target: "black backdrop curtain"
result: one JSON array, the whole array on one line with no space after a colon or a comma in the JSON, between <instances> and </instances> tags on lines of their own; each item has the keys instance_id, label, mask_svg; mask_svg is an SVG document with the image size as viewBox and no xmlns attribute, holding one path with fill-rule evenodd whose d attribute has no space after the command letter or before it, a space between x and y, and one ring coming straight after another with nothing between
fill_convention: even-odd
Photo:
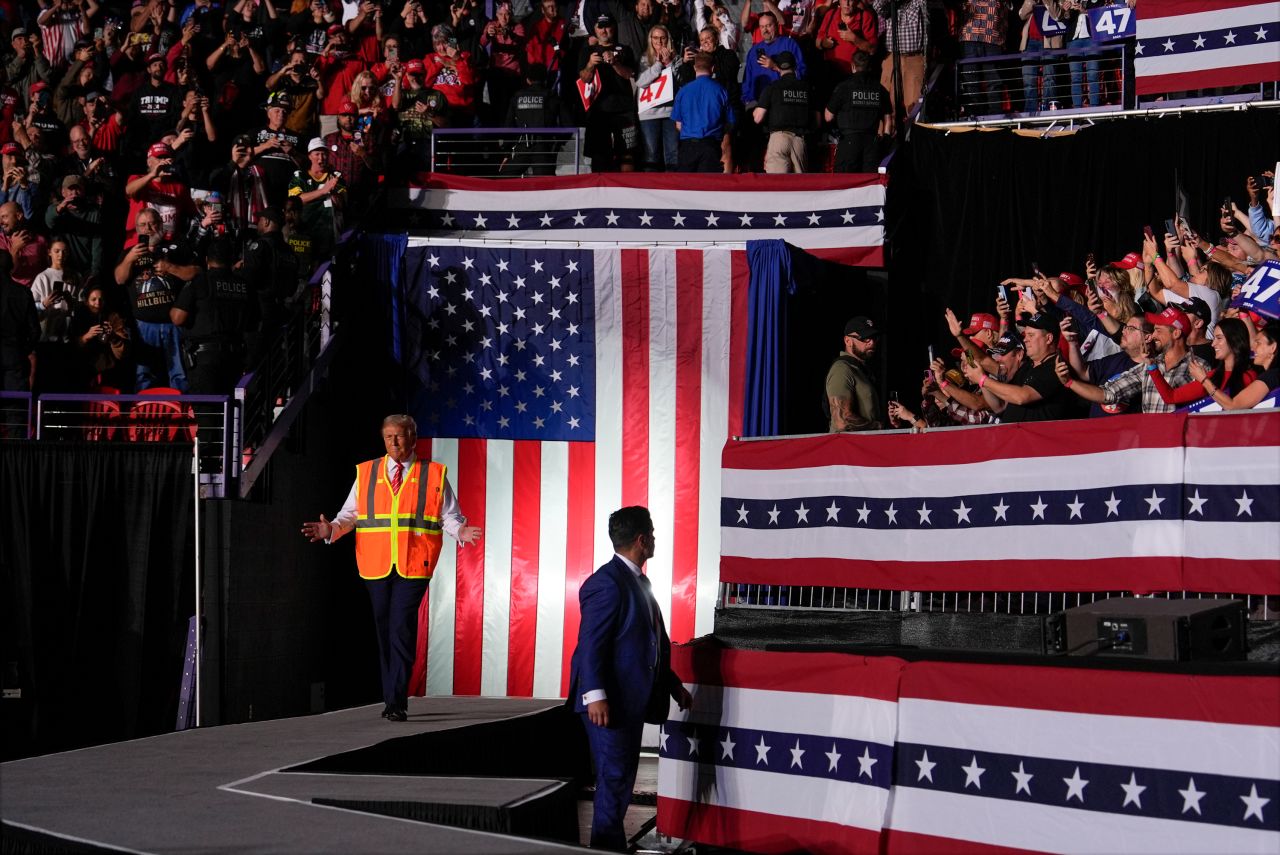
<instances>
[{"instance_id":1,"label":"black backdrop curtain","mask_svg":"<svg viewBox=\"0 0 1280 855\"><path fill-rule=\"evenodd\" d=\"M888 211L895 340L890 342L890 386L919 389L927 344L952 346L941 313L950 305L964 320L971 311L993 311L996 285L1007 276L1030 276L1033 260L1050 276L1064 270L1083 274L1086 253L1093 251L1100 265L1141 249L1143 225L1162 233L1164 220L1174 215L1176 173L1191 202L1191 224L1207 237L1217 237L1217 209L1229 194L1242 209L1246 206L1245 179L1275 165L1280 134L1280 110L1251 110L1128 119L1101 123L1071 135L1044 139L1026 137L1007 130L951 132L918 127L891 163Z\"/></svg>"},{"instance_id":2,"label":"black backdrop curtain","mask_svg":"<svg viewBox=\"0 0 1280 855\"><path fill-rule=\"evenodd\" d=\"M3 586L3 653L5 688L21 687L21 699L4 699L5 758L168 731L174 728L188 618L193 613L191 448L187 446L113 446L109 449L89 443L0 443L0 582Z\"/></svg>"}]
</instances>

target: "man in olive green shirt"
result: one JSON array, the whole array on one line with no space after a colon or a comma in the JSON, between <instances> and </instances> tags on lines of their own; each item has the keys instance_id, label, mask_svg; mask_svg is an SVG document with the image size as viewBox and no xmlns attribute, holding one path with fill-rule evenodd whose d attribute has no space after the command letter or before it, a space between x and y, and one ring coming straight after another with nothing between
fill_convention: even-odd
<instances>
[{"instance_id":1,"label":"man in olive green shirt","mask_svg":"<svg viewBox=\"0 0 1280 855\"><path fill-rule=\"evenodd\" d=\"M882 429L882 408L880 395L870 378L866 365L874 355L881 332L870 319L864 316L856 316L846 323L844 333L844 351L839 354L827 374L825 386L825 400L830 413L829 432L849 432Z\"/></svg>"}]
</instances>

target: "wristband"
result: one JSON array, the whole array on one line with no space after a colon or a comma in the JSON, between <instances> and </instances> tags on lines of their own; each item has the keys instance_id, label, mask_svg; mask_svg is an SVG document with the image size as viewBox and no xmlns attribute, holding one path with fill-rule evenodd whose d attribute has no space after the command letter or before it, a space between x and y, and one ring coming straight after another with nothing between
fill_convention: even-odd
<instances>
[{"instance_id":1,"label":"wristband","mask_svg":"<svg viewBox=\"0 0 1280 855\"><path fill-rule=\"evenodd\" d=\"M1064 383L1064 388L1070 389L1074 381L1074 378L1068 378Z\"/></svg>"},{"instance_id":2,"label":"wristband","mask_svg":"<svg viewBox=\"0 0 1280 855\"><path fill-rule=\"evenodd\" d=\"M1144 369L1148 372L1153 372L1158 370L1158 364L1154 363L1149 365Z\"/></svg>"},{"instance_id":3,"label":"wristband","mask_svg":"<svg viewBox=\"0 0 1280 855\"><path fill-rule=\"evenodd\" d=\"M978 381L978 386L980 389L984 387L985 383L989 379L989 375L984 373L979 382Z\"/></svg>"},{"instance_id":4,"label":"wristband","mask_svg":"<svg viewBox=\"0 0 1280 855\"><path fill-rule=\"evenodd\" d=\"M944 377L939 384L939 389L944 389L948 387L949 383Z\"/></svg>"},{"instance_id":5,"label":"wristband","mask_svg":"<svg viewBox=\"0 0 1280 855\"><path fill-rule=\"evenodd\" d=\"M1102 320L1108 317L1108 313L1104 311L1105 312L1100 312L1096 314L1096 317L1101 320Z\"/></svg>"}]
</instances>

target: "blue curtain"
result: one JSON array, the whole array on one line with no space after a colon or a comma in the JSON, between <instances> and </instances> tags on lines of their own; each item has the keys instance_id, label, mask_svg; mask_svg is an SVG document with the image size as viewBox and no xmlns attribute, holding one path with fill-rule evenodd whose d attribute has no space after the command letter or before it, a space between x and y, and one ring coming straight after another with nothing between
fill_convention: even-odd
<instances>
[{"instance_id":1,"label":"blue curtain","mask_svg":"<svg viewBox=\"0 0 1280 855\"><path fill-rule=\"evenodd\" d=\"M388 288L374 290L387 294L389 302L387 306L392 352L397 362L401 360L404 305L402 290L403 259L407 246L407 233L394 234L365 234L362 239L359 265L360 281L368 283L388 283Z\"/></svg>"},{"instance_id":2,"label":"blue curtain","mask_svg":"<svg viewBox=\"0 0 1280 855\"><path fill-rule=\"evenodd\" d=\"M795 292L791 247L783 240L760 240L746 243L750 279L749 288L748 342L743 430L745 436L771 436L779 433L779 413L783 398L783 378L785 374L787 297Z\"/></svg>"}]
</instances>

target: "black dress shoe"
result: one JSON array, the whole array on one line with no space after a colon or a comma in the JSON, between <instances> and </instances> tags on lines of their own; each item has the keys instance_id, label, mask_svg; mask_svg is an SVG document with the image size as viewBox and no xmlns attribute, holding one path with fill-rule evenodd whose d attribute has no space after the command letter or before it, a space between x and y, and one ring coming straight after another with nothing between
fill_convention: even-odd
<instances>
[{"instance_id":1,"label":"black dress shoe","mask_svg":"<svg viewBox=\"0 0 1280 855\"><path fill-rule=\"evenodd\" d=\"M388 718L393 710L393 706L389 705L384 705L384 708L381 713L381 717Z\"/></svg>"},{"instance_id":2,"label":"black dress shoe","mask_svg":"<svg viewBox=\"0 0 1280 855\"><path fill-rule=\"evenodd\" d=\"M389 711L386 715L387 719L394 722L403 722L407 721L407 714L404 709L394 708L389 708Z\"/></svg>"}]
</instances>

